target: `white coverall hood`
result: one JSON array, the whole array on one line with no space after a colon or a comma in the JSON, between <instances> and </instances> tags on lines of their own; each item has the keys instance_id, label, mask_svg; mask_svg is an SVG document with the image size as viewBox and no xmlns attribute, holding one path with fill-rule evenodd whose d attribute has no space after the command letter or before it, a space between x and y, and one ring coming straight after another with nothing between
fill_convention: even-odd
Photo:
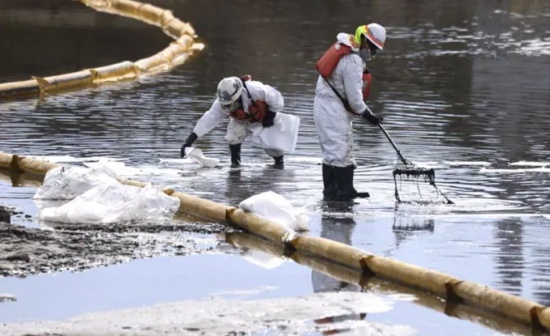
<instances>
[{"instance_id":1,"label":"white coverall hood","mask_svg":"<svg viewBox=\"0 0 550 336\"><path fill-rule=\"evenodd\" d=\"M353 35L352 35L345 33L339 33L337 36L337 42L341 43L348 46L352 48L352 50L356 52L359 51L359 48L354 47L354 45L352 43Z\"/></svg>"}]
</instances>

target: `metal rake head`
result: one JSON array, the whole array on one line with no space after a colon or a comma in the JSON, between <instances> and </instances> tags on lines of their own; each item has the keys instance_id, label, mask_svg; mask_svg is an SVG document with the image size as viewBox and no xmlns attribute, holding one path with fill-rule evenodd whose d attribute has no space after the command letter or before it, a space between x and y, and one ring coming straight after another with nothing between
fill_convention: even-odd
<instances>
[{"instance_id":1,"label":"metal rake head","mask_svg":"<svg viewBox=\"0 0 550 336\"><path fill-rule=\"evenodd\" d=\"M398 202L401 203L397 186L397 177L404 177L408 178L419 179L423 178L427 182L436 189L437 193L443 196L447 202L447 204L455 204L443 194L435 184L435 170L432 168L421 168L416 166L408 161L404 164L396 167L393 171L393 175L395 187L395 196Z\"/></svg>"},{"instance_id":2,"label":"metal rake head","mask_svg":"<svg viewBox=\"0 0 550 336\"><path fill-rule=\"evenodd\" d=\"M393 171L394 180L396 176L410 178L414 178L416 179L424 177L427 180L432 184L435 180L435 172L433 168L422 168L417 166L410 161L403 158L402 162L398 163Z\"/></svg>"},{"instance_id":3,"label":"metal rake head","mask_svg":"<svg viewBox=\"0 0 550 336\"><path fill-rule=\"evenodd\" d=\"M435 179L435 172L433 168L428 169L422 168L420 168L412 166L413 167L407 167L397 168L393 170L393 173L394 177L399 176L406 176L407 178L411 177L415 178L426 177L432 183Z\"/></svg>"}]
</instances>

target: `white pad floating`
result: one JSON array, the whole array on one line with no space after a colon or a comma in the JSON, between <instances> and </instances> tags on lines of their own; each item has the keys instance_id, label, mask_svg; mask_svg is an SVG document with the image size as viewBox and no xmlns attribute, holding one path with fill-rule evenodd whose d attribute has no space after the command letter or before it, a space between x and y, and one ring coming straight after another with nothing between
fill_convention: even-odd
<instances>
[{"instance_id":1,"label":"white pad floating","mask_svg":"<svg viewBox=\"0 0 550 336\"><path fill-rule=\"evenodd\" d=\"M40 201L38 218L43 221L70 224L107 224L130 221L145 222L149 223L170 220L179 208L180 202L178 198L166 195L163 191L148 184L142 188L123 184L118 181L115 174L105 168L93 169L81 167L59 167L51 170L47 173L43 184L37 191L33 198ZM47 200L71 200L59 206L53 202L43 202Z\"/></svg>"},{"instance_id":2,"label":"white pad floating","mask_svg":"<svg viewBox=\"0 0 550 336\"><path fill-rule=\"evenodd\" d=\"M214 158L210 158L206 157L200 149L195 147L190 147L185 149L185 155L193 159L201 165L201 166L210 168L211 167L215 167L219 162L219 160Z\"/></svg>"},{"instance_id":3,"label":"white pad floating","mask_svg":"<svg viewBox=\"0 0 550 336\"><path fill-rule=\"evenodd\" d=\"M272 191L268 191L260 194L255 195L241 202L239 206L242 210L251 212L275 222L289 229L296 231L309 231L309 218L304 207L295 209L284 197Z\"/></svg>"}]
</instances>

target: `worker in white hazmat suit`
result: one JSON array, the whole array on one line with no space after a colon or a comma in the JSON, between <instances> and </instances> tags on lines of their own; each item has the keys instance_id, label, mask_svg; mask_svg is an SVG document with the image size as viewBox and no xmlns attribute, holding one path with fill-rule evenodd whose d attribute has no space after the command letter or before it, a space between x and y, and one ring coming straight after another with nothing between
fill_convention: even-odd
<instances>
[{"instance_id":1,"label":"worker in white hazmat suit","mask_svg":"<svg viewBox=\"0 0 550 336\"><path fill-rule=\"evenodd\" d=\"M323 156L323 163L322 170L324 187L323 192L325 198L331 200L350 200L357 197L369 197L368 192L357 192L353 186L354 170L356 166L352 153L353 134L352 130L352 119L356 116L361 116L373 125L377 125L382 121L382 117L371 113L365 103L370 90L371 78L366 63L374 58L377 52L383 50L386 34L385 28L378 24L373 23L357 27L355 35L341 33L337 35L337 42L326 51L316 64L319 73L314 102L314 118Z\"/></svg>"},{"instance_id":2,"label":"worker in white hazmat suit","mask_svg":"<svg viewBox=\"0 0 550 336\"><path fill-rule=\"evenodd\" d=\"M181 157L186 156L185 149L193 145L196 140L208 133L216 127L228 116L230 117L225 138L229 144L231 156L231 165L236 168L241 162L241 144L248 136L258 134L262 129L271 127L278 122L277 114L284 109L284 100L282 94L271 86L252 80L249 75L241 77L228 77L221 80L217 87L217 98L207 112L197 122L192 132L181 147ZM270 148L264 148L265 152L273 158L276 166L282 166L284 162L284 154L281 150Z\"/></svg>"}]
</instances>

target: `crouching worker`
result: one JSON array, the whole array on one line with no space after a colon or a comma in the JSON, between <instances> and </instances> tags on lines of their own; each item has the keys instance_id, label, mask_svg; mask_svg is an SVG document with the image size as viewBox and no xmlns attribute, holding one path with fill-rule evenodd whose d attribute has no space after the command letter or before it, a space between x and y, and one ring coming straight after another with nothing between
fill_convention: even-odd
<instances>
[{"instance_id":1,"label":"crouching worker","mask_svg":"<svg viewBox=\"0 0 550 336\"><path fill-rule=\"evenodd\" d=\"M373 59L377 52L382 50L386 37L386 31L381 25L374 23L357 27L355 35L341 33L337 35L337 40L323 55L316 64L319 75L317 82L314 103L314 118L323 155L322 173L324 185L323 195L326 199L346 201L355 198L370 197L368 192L357 192L353 185L354 175L356 164L352 154L353 133L352 120L355 116L360 116L374 126L381 122L382 118L370 112L365 103L368 97L371 84L371 76L365 63Z\"/></svg>"},{"instance_id":2,"label":"crouching worker","mask_svg":"<svg viewBox=\"0 0 550 336\"><path fill-rule=\"evenodd\" d=\"M274 88L252 79L250 75L240 77L228 77L221 80L217 87L217 98L209 109L197 122L192 132L181 147L181 157L186 156L185 149L191 146L199 138L205 135L218 126L220 122L229 116L229 121L225 138L229 144L231 156L231 167L240 167L241 159L241 145L247 137L251 136L253 144L264 149L267 155L273 157L275 166L283 166L284 160L285 148L270 143L273 142L277 143L278 138L288 138L288 134L277 132L279 124L288 117L299 118L280 113L284 106L284 100L282 94Z\"/></svg>"}]
</instances>

